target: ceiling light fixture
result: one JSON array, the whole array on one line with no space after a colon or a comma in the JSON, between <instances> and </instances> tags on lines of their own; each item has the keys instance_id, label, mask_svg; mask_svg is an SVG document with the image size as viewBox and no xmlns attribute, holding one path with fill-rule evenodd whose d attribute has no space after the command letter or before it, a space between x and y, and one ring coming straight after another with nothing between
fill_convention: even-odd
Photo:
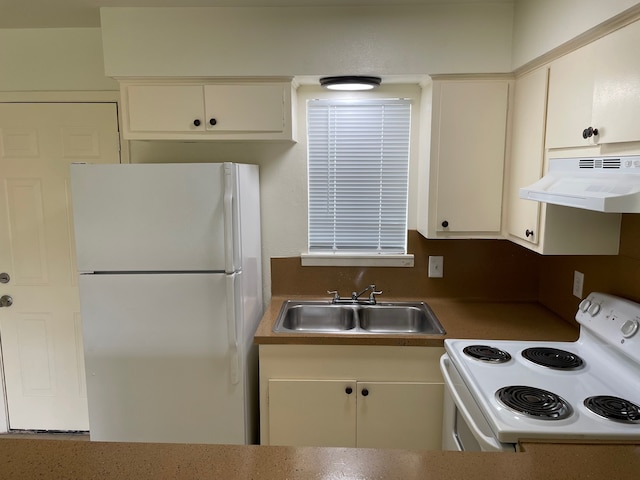
<instances>
[{"instance_id":1,"label":"ceiling light fixture","mask_svg":"<svg viewBox=\"0 0 640 480\"><path fill-rule=\"evenodd\" d=\"M365 76L332 76L330 77L324 77L320 78L320 85L325 88L332 90L354 91L365 90L369 90L378 87L381 82L381 77Z\"/></svg>"}]
</instances>

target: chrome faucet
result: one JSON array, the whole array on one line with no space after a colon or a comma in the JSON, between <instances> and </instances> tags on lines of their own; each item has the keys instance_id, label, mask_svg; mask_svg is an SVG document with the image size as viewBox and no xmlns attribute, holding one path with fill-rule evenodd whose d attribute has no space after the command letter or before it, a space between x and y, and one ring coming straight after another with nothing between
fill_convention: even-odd
<instances>
[{"instance_id":1,"label":"chrome faucet","mask_svg":"<svg viewBox=\"0 0 640 480\"><path fill-rule=\"evenodd\" d=\"M341 298L337 290L331 291L326 292L333 295L332 303L360 303L360 304L364 303L374 305L376 304L375 294L376 295L382 294L382 291L376 291L376 287L373 283L359 293L354 291L351 295L351 299L345 298ZM369 294L368 300L364 301L358 298L367 292L371 292Z\"/></svg>"}]
</instances>

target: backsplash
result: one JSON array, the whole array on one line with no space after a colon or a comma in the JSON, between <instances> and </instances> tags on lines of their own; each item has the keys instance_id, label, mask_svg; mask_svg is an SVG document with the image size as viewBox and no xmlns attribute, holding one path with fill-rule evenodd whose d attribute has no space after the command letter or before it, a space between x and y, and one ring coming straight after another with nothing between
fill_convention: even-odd
<instances>
[{"instance_id":1,"label":"backsplash","mask_svg":"<svg viewBox=\"0 0 640 480\"><path fill-rule=\"evenodd\" d=\"M299 257L271 258L272 294L307 295L327 296L327 290L337 290L344 296L355 290L360 290L372 283L384 292L381 298L387 295L391 297L456 297L468 299L487 300L536 301L538 297L538 255L505 240L429 240L411 229L408 236L408 251L414 254L414 267L301 267ZM444 256L444 278L428 278L428 259L430 255Z\"/></svg>"},{"instance_id":2,"label":"backsplash","mask_svg":"<svg viewBox=\"0 0 640 480\"><path fill-rule=\"evenodd\" d=\"M624 214L622 218L621 235L619 252L618 256L540 256L539 263L539 294L538 301L564 318L573 320L580 300L572 294L573 275L575 270L582 272L584 276L583 298L593 291L597 291L627 298L640 303L640 214Z\"/></svg>"},{"instance_id":3,"label":"backsplash","mask_svg":"<svg viewBox=\"0 0 640 480\"><path fill-rule=\"evenodd\" d=\"M325 291L338 289L343 296L373 283L389 297L428 297L455 298L492 301L537 301L572 323L580 300L572 294L573 274L576 269L584 274L583 298L593 291L608 293L640 302L640 215L624 214L622 221L620 252L618 256L541 256L506 240L428 240L415 231L408 231L408 251L414 254L414 268L388 267L301 267L299 257L271 258L272 295L311 295L328 296ZM444 256L444 278L428 278L427 271L429 254Z\"/></svg>"}]
</instances>

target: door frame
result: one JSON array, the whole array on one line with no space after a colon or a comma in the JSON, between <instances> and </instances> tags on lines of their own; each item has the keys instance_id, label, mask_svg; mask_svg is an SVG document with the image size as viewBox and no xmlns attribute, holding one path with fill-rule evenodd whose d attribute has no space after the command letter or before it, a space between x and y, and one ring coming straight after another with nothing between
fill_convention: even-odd
<instances>
[{"instance_id":1,"label":"door frame","mask_svg":"<svg viewBox=\"0 0 640 480\"><path fill-rule=\"evenodd\" d=\"M19 91L13 92L0 92L0 103L116 103L118 115L118 126L120 134L120 157L121 163L130 163L129 144L123 137L122 132L120 114L121 116L121 108L120 91L45 91L23 92ZM4 368L0 344L0 433L7 433L9 430L9 414L6 399L6 389L4 375Z\"/></svg>"}]
</instances>

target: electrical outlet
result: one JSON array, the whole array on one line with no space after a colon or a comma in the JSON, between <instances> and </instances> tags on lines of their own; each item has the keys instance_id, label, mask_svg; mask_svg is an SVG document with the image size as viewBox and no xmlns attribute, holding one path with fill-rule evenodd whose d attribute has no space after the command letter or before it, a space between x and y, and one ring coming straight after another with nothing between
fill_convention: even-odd
<instances>
[{"instance_id":1,"label":"electrical outlet","mask_svg":"<svg viewBox=\"0 0 640 480\"><path fill-rule=\"evenodd\" d=\"M443 256L429 256L428 273L429 278L443 278Z\"/></svg>"},{"instance_id":2,"label":"electrical outlet","mask_svg":"<svg viewBox=\"0 0 640 480\"><path fill-rule=\"evenodd\" d=\"M583 294L584 277L583 273L578 271L574 271L573 288L573 295L581 299Z\"/></svg>"}]
</instances>

